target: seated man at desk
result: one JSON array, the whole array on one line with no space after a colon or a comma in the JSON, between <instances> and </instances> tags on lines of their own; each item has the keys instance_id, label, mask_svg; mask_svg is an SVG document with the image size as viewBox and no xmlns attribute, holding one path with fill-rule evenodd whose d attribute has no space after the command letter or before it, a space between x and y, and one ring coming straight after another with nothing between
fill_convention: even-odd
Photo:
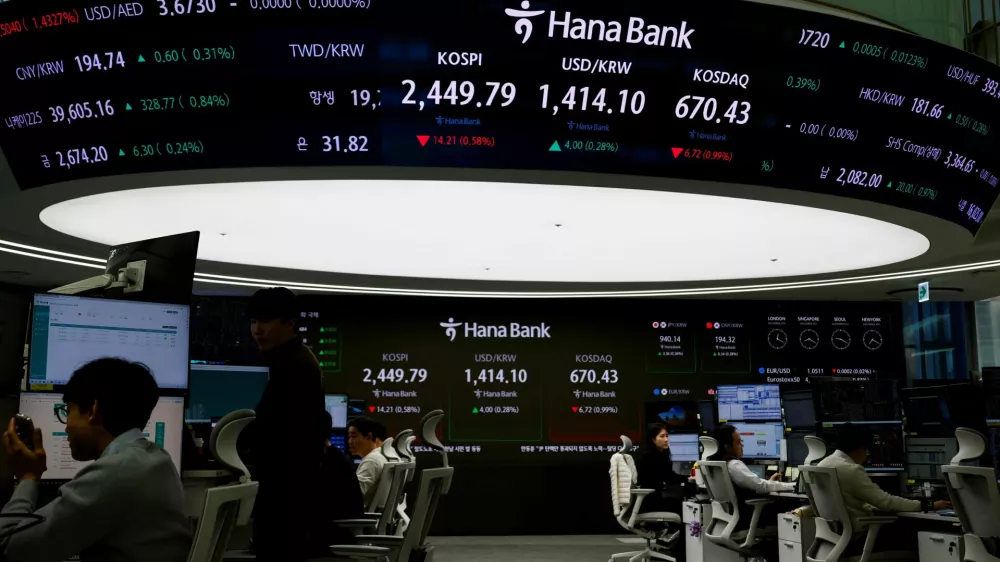
<instances>
[{"instance_id":1,"label":"seated man at desk","mask_svg":"<svg viewBox=\"0 0 1000 562\"><path fill-rule=\"evenodd\" d=\"M81 469L75 478L59 487L58 498L37 510L39 480L48 467L42 431L36 426L31 446L21 441L12 418L3 439L7 460L20 484L2 511L5 517L0 528L5 531L16 525L30 526L31 520L40 517L42 522L13 536L5 543L5 559L9 562L62 562L77 554L84 561L155 562L184 562L188 557L191 541L189 522L184 513L183 488L173 461L163 449L142 436L159 396L155 379L145 366L117 358L101 358L77 368L65 388L62 404L52 414L64 425L70 452L75 461L93 461ZM47 445L52 448L60 446L49 440Z\"/></svg>"},{"instance_id":2,"label":"seated man at desk","mask_svg":"<svg viewBox=\"0 0 1000 562\"><path fill-rule=\"evenodd\" d=\"M839 427L837 438L837 450L818 464L819 467L836 468L842 494L856 534L866 530L868 526L857 523L857 518L874 515L875 510L895 512L913 512L951 508L951 501L924 501L894 496L879 488L868 475L863 466L868 457L872 437L871 431L859 425L847 423ZM905 525L897 524L883 526L878 537L878 549L883 550L916 550L916 534Z\"/></svg>"},{"instance_id":3,"label":"seated man at desk","mask_svg":"<svg viewBox=\"0 0 1000 562\"><path fill-rule=\"evenodd\" d=\"M370 509L374 507L370 505L377 491L382 470L387 461L386 457L381 453L381 446L387 435L387 429L381 424L368 418L358 418L349 422L348 429L348 444L351 454L363 458L357 469L357 478L364 496L365 505Z\"/></svg>"},{"instance_id":4,"label":"seated man at desk","mask_svg":"<svg viewBox=\"0 0 1000 562\"><path fill-rule=\"evenodd\" d=\"M780 482L781 474L777 472L767 481L751 471L741 459L744 453L742 437L735 426L728 424L721 424L711 435L719 444L720 450L708 460L715 461L726 461L729 473L739 504L739 515L738 530L748 530L752 518L753 508L746 501L762 495L779 492L793 492L796 484ZM781 509L775 505L767 505L762 509L758 527L773 526ZM778 559L778 547L776 542L768 541L760 545L765 559L769 561Z\"/></svg>"}]
</instances>

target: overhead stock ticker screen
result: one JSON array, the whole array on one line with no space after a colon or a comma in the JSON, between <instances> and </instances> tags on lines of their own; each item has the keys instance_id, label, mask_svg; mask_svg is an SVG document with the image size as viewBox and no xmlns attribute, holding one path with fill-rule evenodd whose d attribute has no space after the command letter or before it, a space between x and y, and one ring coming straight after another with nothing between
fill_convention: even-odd
<instances>
[{"instance_id":1,"label":"overhead stock ticker screen","mask_svg":"<svg viewBox=\"0 0 1000 562\"><path fill-rule=\"evenodd\" d=\"M123 2L13 0L0 6L1 146L22 189L80 178L171 170L272 166L417 166L584 171L709 180L787 188L880 202L938 216L976 232L997 195L997 133L992 132L1000 96L1000 69L969 54L914 36L837 17L748 2L616 2L441 0L431 3L396 0L143 0Z\"/></svg>"},{"instance_id":2,"label":"overhead stock ticker screen","mask_svg":"<svg viewBox=\"0 0 1000 562\"><path fill-rule=\"evenodd\" d=\"M675 435L700 431L697 401L718 401L718 418L758 423L782 419L778 391L810 388L814 377L835 376L866 380L898 378L904 371L896 308L875 303L808 303L674 302L667 305L619 302L605 304L556 302L545 305L464 301L443 307L440 300L408 299L405 313L389 311L371 302L319 305L304 322L304 335L325 370L327 390L363 401L368 415L385 423L391 434L417 426L422 416L439 407L448 413L442 427L442 441L468 452L489 453L612 452L621 446L619 436L625 433L640 445L648 422L665 422ZM734 415L734 400L758 400ZM734 396L720 394L730 384Z\"/></svg>"}]
</instances>

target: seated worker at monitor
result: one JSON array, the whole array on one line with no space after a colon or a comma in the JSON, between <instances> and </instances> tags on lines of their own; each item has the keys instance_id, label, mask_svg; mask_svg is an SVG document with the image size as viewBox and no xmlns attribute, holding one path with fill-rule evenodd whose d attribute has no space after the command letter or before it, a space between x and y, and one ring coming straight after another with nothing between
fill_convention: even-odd
<instances>
[{"instance_id":1,"label":"seated worker at monitor","mask_svg":"<svg viewBox=\"0 0 1000 562\"><path fill-rule=\"evenodd\" d=\"M638 483L640 488L656 490L656 493L645 496L641 508L641 512L680 512L682 500L680 494L675 498L665 498L663 493L666 488L679 486L689 481L687 476L677 474L673 469L669 445L669 434L667 426L661 423L654 423L647 426L646 449L638 464Z\"/></svg>"},{"instance_id":2,"label":"seated worker at monitor","mask_svg":"<svg viewBox=\"0 0 1000 562\"><path fill-rule=\"evenodd\" d=\"M708 460L716 461L721 460L726 461L730 477L738 500L739 517L738 530L748 530L752 517L753 507L747 504L747 500L774 492L793 492L796 484L780 482L781 474L776 472L768 481L754 474L740 459L744 451L742 437L734 426L726 423L717 427L712 436L719 444L720 450ZM773 504L763 506L757 528L776 526L778 514L782 509ZM767 541L759 545L763 550L765 560L778 560L777 542Z\"/></svg>"},{"instance_id":3,"label":"seated worker at monitor","mask_svg":"<svg viewBox=\"0 0 1000 562\"><path fill-rule=\"evenodd\" d=\"M898 512L917 512L951 508L951 501L914 500L891 495L877 486L868 475L863 466L868 457L872 436L871 431L862 426L848 423L839 427L836 438L837 450L820 462L818 466L836 469L842 495L857 539L862 539L867 526L857 522L858 517L873 516L875 510ZM879 550L916 550L916 533L906 525L898 523L881 527L877 543ZM809 515L809 508L803 508L803 512Z\"/></svg>"},{"instance_id":4,"label":"seated worker at monitor","mask_svg":"<svg viewBox=\"0 0 1000 562\"><path fill-rule=\"evenodd\" d=\"M362 417L350 421L348 425L348 444L351 454L363 458L356 471L360 488L364 496L365 505L370 508L378 487L383 467L388 462L380 449L384 440L387 436L387 430L383 425L371 419Z\"/></svg>"},{"instance_id":5,"label":"seated worker at monitor","mask_svg":"<svg viewBox=\"0 0 1000 562\"><path fill-rule=\"evenodd\" d=\"M329 438L333 424L332 417L329 412L324 411L322 429L326 436L324 444L325 450L322 468L323 517L331 522L336 520L362 518L365 510L364 498L353 465L344 452L331 444ZM354 542L353 535L349 530L333 525L326 538L327 544L350 544Z\"/></svg>"},{"instance_id":6,"label":"seated worker at monitor","mask_svg":"<svg viewBox=\"0 0 1000 562\"><path fill-rule=\"evenodd\" d=\"M743 489L760 495L775 492L793 492L796 484L780 482L781 474L776 472L768 481L754 474L740 459L744 450L741 436L735 427L729 424L723 424L716 428L712 436L719 444L720 450L708 460L726 460L731 480L735 487L738 497Z\"/></svg>"},{"instance_id":7,"label":"seated worker at monitor","mask_svg":"<svg viewBox=\"0 0 1000 562\"><path fill-rule=\"evenodd\" d=\"M79 367L65 387L63 402L53 414L66 426L66 433L73 460L94 462L82 468L73 480L60 486L57 498L37 511L38 481L47 468L42 431L35 427L32 450L18 438L13 419L2 437L8 460L19 483L2 513L7 515L36 514L45 518L42 523L12 536L3 547L8 562L62 562L77 554L84 561L146 562L186 562L191 544L191 533L184 507L183 487L173 461L163 449L144 438L142 433L158 400L157 384L146 366L115 358L102 358ZM0 518L1 530L30 522L27 518Z\"/></svg>"}]
</instances>

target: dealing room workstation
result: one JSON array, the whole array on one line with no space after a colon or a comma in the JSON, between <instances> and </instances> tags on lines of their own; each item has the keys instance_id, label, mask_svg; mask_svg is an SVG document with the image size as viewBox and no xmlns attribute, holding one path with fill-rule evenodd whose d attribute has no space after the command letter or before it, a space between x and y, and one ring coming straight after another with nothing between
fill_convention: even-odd
<instances>
[{"instance_id":1,"label":"dealing room workstation","mask_svg":"<svg viewBox=\"0 0 1000 562\"><path fill-rule=\"evenodd\" d=\"M1000 145L993 147L1000 82L996 36L1000 0L581 2L577 0L128 0L0 0L0 422L0 558L8 562L306 562L577 562L587 560L721 562L864 562L892 557L929 562L1000 562L1000 378L1000 300L996 292L1000 252Z\"/></svg>"}]
</instances>

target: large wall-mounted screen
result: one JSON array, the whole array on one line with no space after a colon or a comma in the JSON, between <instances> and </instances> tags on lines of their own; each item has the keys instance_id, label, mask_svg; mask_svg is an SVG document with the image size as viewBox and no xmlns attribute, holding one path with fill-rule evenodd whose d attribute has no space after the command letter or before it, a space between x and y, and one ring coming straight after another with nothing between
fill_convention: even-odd
<instances>
[{"instance_id":1,"label":"large wall-mounted screen","mask_svg":"<svg viewBox=\"0 0 1000 562\"><path fill-rule=\"evenodd\" d=\"M0 144L22 189L82 178L173 170L275 166L418 166L599 172L762 185L849 197L907 208L949 220L975 233L995 200L1000 167L995 120L1000 88L1000 69L971 55L916 36L839 17L749 2L625 2L439 0L432 3L393 0L145 0L112 4L65 0L40 3L23 0L0 4ZM744 368L737 361L719 360L717 369Z\"/></svg>"},{"instance_id":2,"label":"large wall-mounted screen","mask_svg":"<svg viewBox=\"0 0 1000 562\"><path fill-rule=\"evenodd\" d=\"M782 420L781 394L797 390L809 392L816 377L834 376L867 380L895 379L905 374L897 306L875 303L787 303L715 301L532 301L408 299L402 309L400 300L387 297L304 300L300 329L324 370L326 391L363 401L366 414L387 424L391 436L406 428L418 430L421 417L437 407L448 412L442 427L441 441L474 458L509 459L530 453L540 460L550 453L609 455L621 447L620 435L628 435L637 446L643 443L648 423L666 423L671 434L697 433L719 419L757 424ZM865 346L864 334L878 333L882 346ZM850 339L849 346L833 340L834 335Z\"/></svg>"}]
</instances>

